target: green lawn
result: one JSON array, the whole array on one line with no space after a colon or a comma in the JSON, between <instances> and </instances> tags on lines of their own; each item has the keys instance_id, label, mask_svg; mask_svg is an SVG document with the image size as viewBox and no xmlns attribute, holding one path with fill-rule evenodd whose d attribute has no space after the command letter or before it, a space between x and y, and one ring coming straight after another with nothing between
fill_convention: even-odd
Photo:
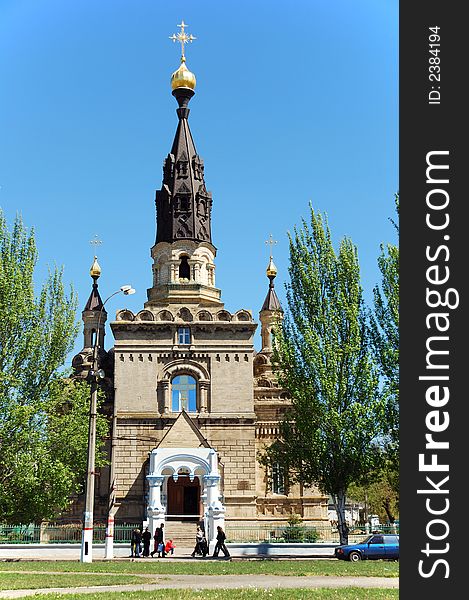
<instances>
[{"instance_id":1,"label":"green lawn","mask_svg":"<svg viewBox=\"0 0 469 600\"><path fill-rule=\"evenodd\" d=\"M27 589L70 587L97 586L132 584L153 583L152 580L134 575L108 575L102 574L66 573L48 574L16 573L0 572L0 590Z\"/></svg>"},{"instance_id":2,"label":"green lawn","mask_svg":"<svg viewBox=\"0 0 469 600\"><path fill-rule=\"evenodd\" d=\"M314 576L348 576L399 577L399 563L386 561L362 561L357 563L335 560L265 560L205 561L200 560L175 562L170 560L164 561L151 560L131 561L96 561L92 563L81 563L77 561L16 561L0 562L0 572L11 571L57 572L76 573L116 573L124 575L151 574L224 575L256 574L271 575Z\"/></svg>"},{"instance_id":3,"label":"green lawn","mask_svg":"<svg viewBox=\"0 0 469 600\"><path fill-rule=\"evenodd\" d=\"M343 588L339 589L328 589L308 590L304 589L288 590L266 590L262 589L242 590L230 590L226 589L193 591L180 589L174 590L160 590L152 592L120 592L93 594L69 594L63 596L59 594L35 595L35 600L260 600L306 600L310 599L325 600L399 600L398 590L365 589L355 588Z\"/></svg>"}]
</instances>

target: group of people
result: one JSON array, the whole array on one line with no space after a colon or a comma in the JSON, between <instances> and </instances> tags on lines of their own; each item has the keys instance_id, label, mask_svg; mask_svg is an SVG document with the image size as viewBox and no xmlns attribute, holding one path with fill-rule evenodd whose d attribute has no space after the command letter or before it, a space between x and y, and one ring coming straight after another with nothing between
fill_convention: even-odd
<instances>
[{"instance_id":1,"label":"group of people","mask_svg":"<svg viewBox=\"0 0 469 600\"><path fill-rule=\"evenodd\" d=\"M193 551L191 555L193 558L197 555L202 555L204 558L209 553L209 549L207 541L205 535L200 526L198 525L196 535L196 543ZM217 526L217 533L216 540L217 540L214 551L213 557L218 557L220 551L222 551L225 557L230 557L230 554L225 544L226 535L221 526Z\"/></svg>"},{"instance_id":2,"label":"group of people","mask_svg":"<svg viewBox=\"0 0 469 600\"><path fill-rule=\"evenodd\" d=\"M150 548L152 536L147 526L143 532L137 527L132 531L131 542L131 557L139 558L152 557L156 554L158 558L163 558L170 554L174 554L175 545L171 539L165 543L164 536L164 523L156 528L153 536L154 544L153 552L150 552ZM191 556L199 555L206 557L209 552L209 547L204 532L200 526L197 526L196 539L196 543ZM225 557L231 557L225 543L226 536L221 526L217 526L217 531L216 542L213 557L218 557L221 550Z\"/></svg>"},{"instance_id":3,"label":"group of people","mask_svg":"<svg viewBox=\"0 0 469 600\"><path fill-rule=\"evenodd\" d=\"M157 554L158 558L162 557L166 557L167 554L174 554L175 545L171 539L165 543L164 538L164 524L161 524L161 527L157 527L153 536L154 542L154 549L150 554L150 548L152 536L147 526L143 532L138 528L136 528L132 531L131 542L131 556L136 558L153 556Z\"/></svg>"}]
</instances>

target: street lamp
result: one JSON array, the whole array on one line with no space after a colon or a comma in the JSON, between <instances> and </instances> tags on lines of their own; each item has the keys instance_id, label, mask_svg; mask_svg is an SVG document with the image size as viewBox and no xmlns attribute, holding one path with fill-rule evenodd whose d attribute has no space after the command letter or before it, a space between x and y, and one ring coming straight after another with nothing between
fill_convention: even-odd
<instances>
[{"instance_id":1,"label":"street lamp","mask_svg":"<svg viewBox=\"0 0 469 600\"><path fill-rule=\"evenodd\" d=\"M122 293L125 295L135 294L135 290L129 285L124 285L106 299L100 308L93 346L92 363L92 368L90 372L91 381L90 404L89 426L88 437L88 449L87 470L85 504L83 524L80 562L92 562L93 518L94 505L95 471L96 424L98 383L105 375L103 370L99 368L98 359L99 337L99 329L104 307L108 300L117 294Z\"/></svg>"}]
</instances>

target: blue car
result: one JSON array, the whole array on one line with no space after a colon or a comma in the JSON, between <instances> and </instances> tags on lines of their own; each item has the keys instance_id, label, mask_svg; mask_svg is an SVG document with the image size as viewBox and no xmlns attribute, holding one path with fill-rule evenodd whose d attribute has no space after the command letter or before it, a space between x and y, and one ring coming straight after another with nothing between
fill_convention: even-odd
<instances>
[{"instance_id":1,"label":"blue car","mask_svg":"<svg viewBox=\"0 0 469 600\"><path fill-rule=\"evenodd\" d=\"M362 542L354 544L344 545L338 546L335 550L335 557L339 559L355 562L366 559L378 559L399 560L399 535L381 534L372 534Z\"/></svg>"}]
</instances>

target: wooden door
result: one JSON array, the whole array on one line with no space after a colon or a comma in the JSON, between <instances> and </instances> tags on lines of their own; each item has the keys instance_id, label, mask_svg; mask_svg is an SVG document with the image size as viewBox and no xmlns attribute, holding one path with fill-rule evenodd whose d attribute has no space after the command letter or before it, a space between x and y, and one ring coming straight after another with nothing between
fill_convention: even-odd
<instances>
[{"instance_id":1,"label":"wooden door","mask_svg":"<svg viewBox=\"0 0 469 600\"><path fill-rule=\"evenodd\" d=\"M167 496L168 500L167 507L167 512L168 516L173 515L188 515L195 516L199 514L200 496L200 485L197 477L191 482L189 477L180 476L176 482L171 476L168 480L167 489Z\"/></svg>"}]
</instances>

